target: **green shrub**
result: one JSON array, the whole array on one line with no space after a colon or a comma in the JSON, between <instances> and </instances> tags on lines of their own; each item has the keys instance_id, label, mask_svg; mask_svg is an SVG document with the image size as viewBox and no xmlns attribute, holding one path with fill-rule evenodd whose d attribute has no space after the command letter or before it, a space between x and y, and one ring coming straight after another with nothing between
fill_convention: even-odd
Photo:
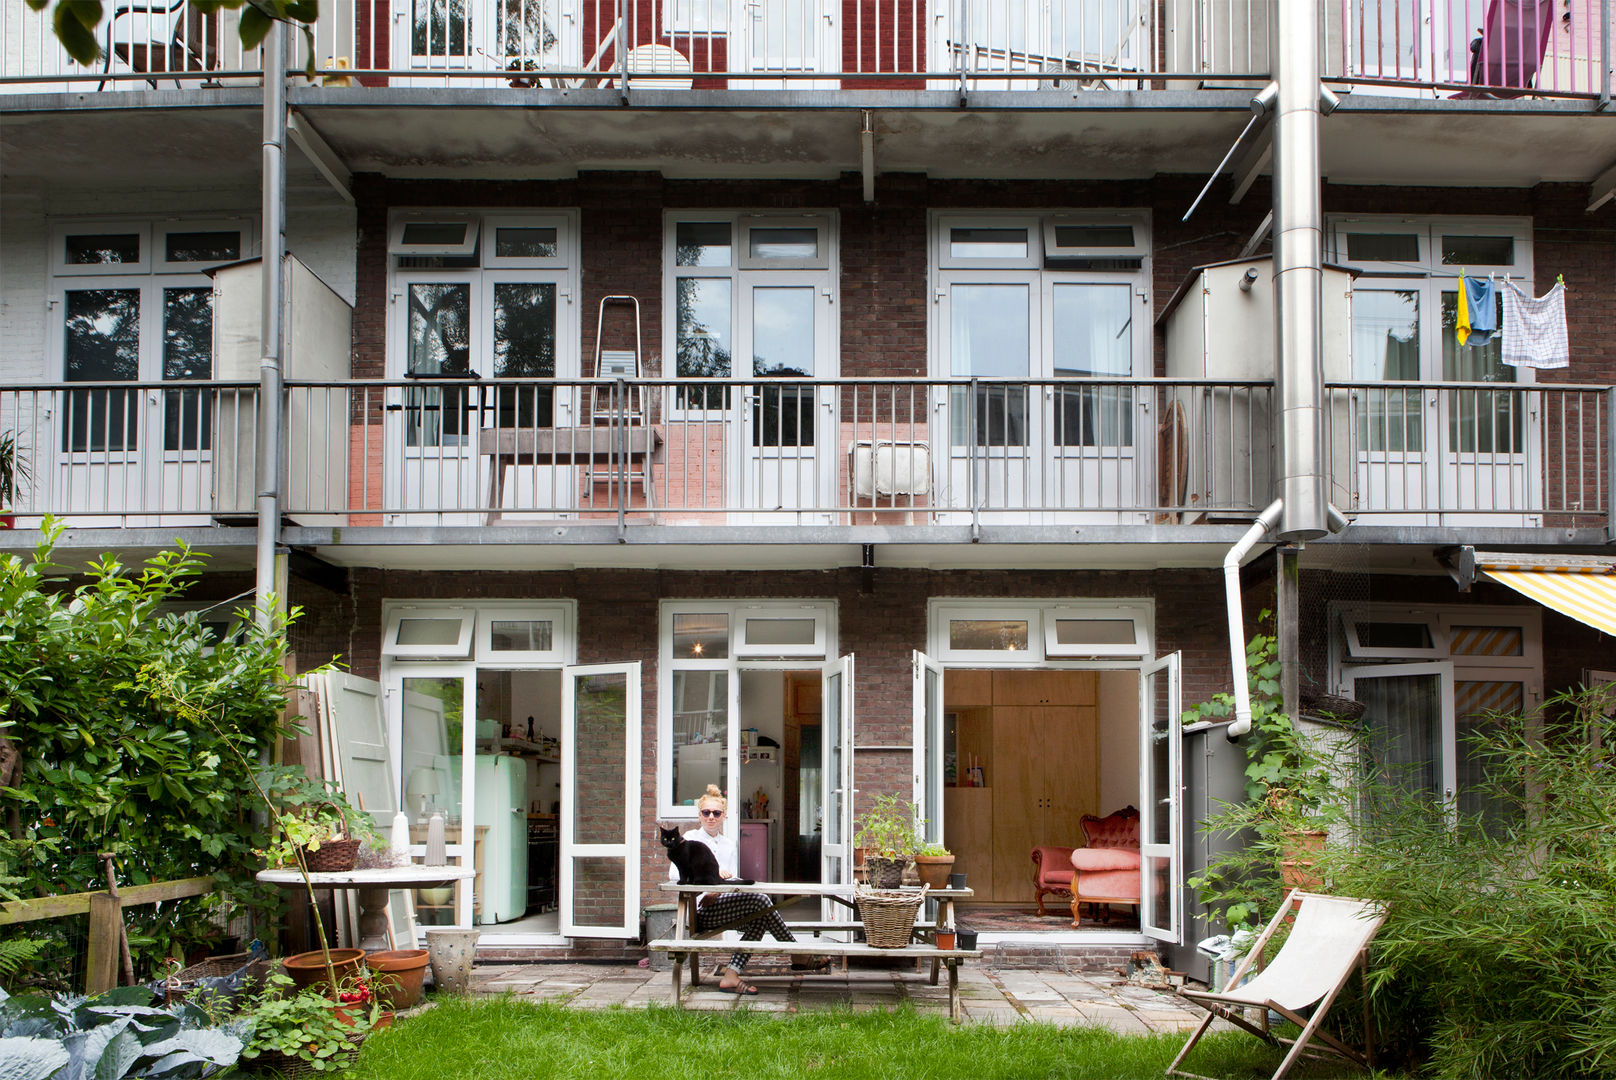
<instances>
[{"instance_id":1,"label":"green shrub","mask_svg":"<svg viewBox=\"0 0 1616 1080\"><path fill-rule=\"evenodd\" d=\"M1577 690L1555 696L1540 709L1535 722L1520 716L1489 716L1470 753L1482 761L1487 792L1523 810L1513 821L1481 820L1406 792L1396 777L1371 778L1364 786L1362 822L1355 846L1329 849L1323 859L1334 892L1386 902L1389 915L1373 946L1370 984L1380 1031L1395 1050L1441 1077L1569 1077L1616 1076L1616 827L1616 731L1609 692ZM1520 808L1521 792L1532 794Z\"/></svg>"}]
</instances>

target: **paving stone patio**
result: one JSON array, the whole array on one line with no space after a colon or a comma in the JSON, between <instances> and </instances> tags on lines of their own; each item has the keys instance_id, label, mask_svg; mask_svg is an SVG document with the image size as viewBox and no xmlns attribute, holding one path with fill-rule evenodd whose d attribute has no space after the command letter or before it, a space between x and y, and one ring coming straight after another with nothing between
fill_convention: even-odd
<instances>
[{"instance_id":1,"label":"paving stone patio","mask_svg":"<svg viewBox=\"0 0 1616 1080\"><path fill-rule=\"evenodd\" d=\"M1120 1033L1182 1032L1196 1025L1203 1014L1173 994L1132 985L1121 975L1094 972L1072 973L966 965L960 972L960 992L967 1022L1005 1026L1036 1020L1062 1026L1104 1026ZM685 986L682 1005L687 1008L713 1010L743 1009L788 1013L837 1006L868 1011L910 1003L917 1011L947 1015L947 985L934 986L915 972L856 967L848 972L750 978L761 990L757 996L743 998L718 992L716 979L704 978L700 987ZM481 963L474 969L473 993L507 993L584 1009L673 1003L670 973L630 964L542 963Z\"/></svg>"}]
</instances>

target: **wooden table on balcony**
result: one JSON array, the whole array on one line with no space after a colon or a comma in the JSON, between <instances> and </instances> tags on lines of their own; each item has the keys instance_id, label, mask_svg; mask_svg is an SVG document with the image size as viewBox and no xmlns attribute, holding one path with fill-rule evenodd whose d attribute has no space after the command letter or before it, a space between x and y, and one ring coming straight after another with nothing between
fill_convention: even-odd
<instances>
[{"instance_id":1,"label":"wooden table on balcony","mask_svg":"<svg viewBox=\"0 0 1616 1080\"><path fill-rule=\"evenodd\" d=\"M622 427L605 425L562 427L483 428L479 433L479 453L492 458L489 503L491 524L501 515L505 470L518 464L543 465L583 465L591 482L601 471L610 480L641 484L647 508L654 508L654 485L652 479L652 456L663 440L659 429L637 424Z\"/></svg>"}]
</instances>

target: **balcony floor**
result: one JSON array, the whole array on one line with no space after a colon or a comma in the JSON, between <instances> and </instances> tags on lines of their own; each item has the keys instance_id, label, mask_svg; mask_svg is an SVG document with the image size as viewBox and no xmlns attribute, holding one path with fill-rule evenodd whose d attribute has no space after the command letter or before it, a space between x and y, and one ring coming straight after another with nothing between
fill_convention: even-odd
<instances>
[{"instance_id":1,"label":"balcony floor","mask_svg":"<svg viewBox=\"0 0 1616 1080\"><path fill-rule=\"evenodd\" d=\"M598 169L657 169L669 177L831 177L860 168L863 112L874 111L876 171L979 178L1137 178L1162 173L1203 173L1213 169L1249 118L1250 90L1196 90L972 93L963 107L955 91L637 91L626 108L615 90L340 88L295 86L290 100L350 170L404 177L547 178ZM1468 184L1527 186L1546 181L1589 182L1611 166L1616 137L1616 109L1600 115L1591 100L1458 101L1368 93L1360 89L1323 121L1322 170L1332 183ZM254 181L258 166L258 91L238 88L0 96L0 154L6 159L8 184L156 185L185 182L201 170L225 183ZM291 153L291 186L318 182L312 166ZM60 138L65 112L72 112L75 139Z\"/></svg>"}]
</instances>

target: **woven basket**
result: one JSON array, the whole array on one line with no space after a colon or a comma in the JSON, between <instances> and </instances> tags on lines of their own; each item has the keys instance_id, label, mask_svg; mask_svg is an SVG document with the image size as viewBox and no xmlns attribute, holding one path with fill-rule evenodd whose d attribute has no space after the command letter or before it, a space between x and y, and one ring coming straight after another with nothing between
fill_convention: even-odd
<instances>
[{"instance_id":1,"label":"woven basket","mask_svg":"<svg viewBox=\"0 0 1616 1080\"><path fill-rule=\"evenodd\" d=\"M309 872L345 872L354 869L360 844L358 839L351 839L323 841L317 851L306 847L302 850L305 866ZM342 807L336 803L329 802L322 804L336 810L344 835L348 834L348 826Z\"/></svg>"},{"instance_id":2,"label":"woven basket","mask_svg":"<svg viewBox=\"0 0 1616 1080\"><path fill-rule=\"evenodd\" d=\"M317 1070L312 1063L300 1057L285 1055L275 1051L263 1051L256 1058L244 1063L244 1067L254 1073L275 1075L296 1080L309 1077L325 1075L335 1069L351 1067L358 1060L360 1048L356 1046L336 1052L326 1060L324 1070ZM337 1062L346 1063L339 1066Z\"/></svg>"},{"instance_id":3,"label":"woven basket","mask_svg":"<svg viewBox=\"0 0 1616 1080\"><path fill-rule=\"evenodd\" d=\"M872 947L892 949L903 948L910 944L917 912L925 900L927 889L923 886L919 891L860 889L856 890L856 900L866 939Z\"/></svg>"},{"instance_id":4,"label":"woven basket","mask_svg":"<svg viewBox=\"0 0 1616 1080\"><path fill-rule=\"evenodd\" d=\"M163 994L166 1004L177 1004L184 1001L197 987L198 981L205 978L217 978L232 975L244 967L246 982L238 993L263 986L270 967L267 957L255 957L250 951L211 957L177 971L164 981Z\"/></svg>"}]
</instances>

